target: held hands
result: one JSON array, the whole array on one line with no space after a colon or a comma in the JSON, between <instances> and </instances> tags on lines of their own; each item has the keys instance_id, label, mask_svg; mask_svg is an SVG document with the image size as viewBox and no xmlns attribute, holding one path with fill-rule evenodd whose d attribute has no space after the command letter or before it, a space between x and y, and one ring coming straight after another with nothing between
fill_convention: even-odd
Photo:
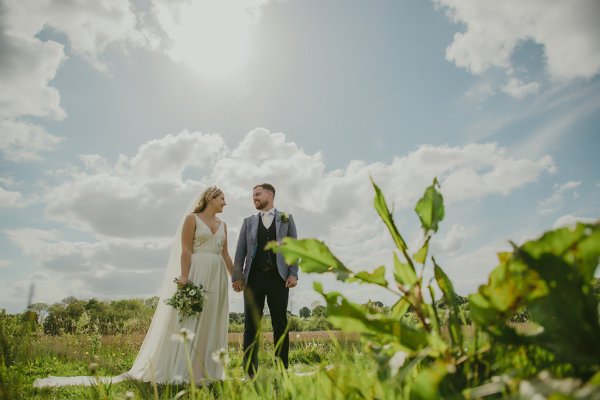
<instances>
[{"instance_id":1,"label":"held hands","mask_svg":"<svg viewBox=\"0 0 600 400\"><path fill-rule=\"evenodd\" d=\"M243 280L237 280L232 283L233 290L237 292L243 291L245 288L245 284ZM291 276L286 280L285 285L286 288L292 288L296 286L297 284L297 278Z\"/></svg>"},{"instance_id":2,"label":"held hands","mask_svg":"<svg viewBox=\"0 0 600 400\"><path fill-rule=\"evenodd\" d=\"M289 276L285 284L285 287L288 288L292 288L296 286L297 284L297 278L292 276Z\"/></svg>"},{"instance_id":3,"label":"held hands","mask_svg":"<svg viewBox=\"0 0 600 400\"><path fill-rule=\"evenodd\" d=\"M237 280L233 282L232 286L234 291L239 292L244 290L245 289L245 285L243 280Z\"/></svg>"}]
</instances>

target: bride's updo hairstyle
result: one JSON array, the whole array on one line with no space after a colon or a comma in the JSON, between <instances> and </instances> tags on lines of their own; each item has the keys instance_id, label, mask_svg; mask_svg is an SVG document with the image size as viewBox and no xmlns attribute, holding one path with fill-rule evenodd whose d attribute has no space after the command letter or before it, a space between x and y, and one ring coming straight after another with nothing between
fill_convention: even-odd
<instances>
[{"instance_id":1,"label":"bride's updo hairstyle","mask_svg":"<svg viewBox=\"0 0 600 400\"><path fill-rule=\"evenodd\" d=\"M195 207L193 212L196 213L201 212L205 210L210 200L216 198L222 194L222 191L216 186L209 186L203 193L200 197Z\"/></svg>"}]
</instances>

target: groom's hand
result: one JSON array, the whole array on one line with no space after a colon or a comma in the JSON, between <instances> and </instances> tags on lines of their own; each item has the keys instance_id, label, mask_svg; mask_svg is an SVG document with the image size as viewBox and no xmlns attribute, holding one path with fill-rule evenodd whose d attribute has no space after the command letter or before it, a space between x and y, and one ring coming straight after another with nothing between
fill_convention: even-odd
<instances>
[{"instance_id":1,"label":"groom's hand","mask_svg":"<svg viewBox=\"0 0 600 400\"><path fill-rule=\"evenodd\" d=\"M297 279L298 278L291 276L287 279L285 286L287 288L292 288L296 286L297 284Z\"/></svg>"},{"instance_id":2,"label":"groom's hand","mask_svg":"<svg viewBox=\"0 0 600 400\"><path fill-rule=\"evenodd\" d=\"M242 280L238 280L233 282L232 286L234 290L234 291L239 292L243 290L244 288L244 281Z\"/></svg>"}]
</instances>

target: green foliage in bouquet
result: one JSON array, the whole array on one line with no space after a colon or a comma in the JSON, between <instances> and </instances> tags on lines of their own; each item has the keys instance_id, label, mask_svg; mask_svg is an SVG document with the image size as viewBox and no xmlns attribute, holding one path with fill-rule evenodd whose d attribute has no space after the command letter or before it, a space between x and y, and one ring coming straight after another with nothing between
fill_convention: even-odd
<instances>
[{"instance_id":1,"label":"green foliage in bouquet","mask_svg":"<svg viewBox=\"0 0 600 400\"><path fill-rule=\"evenodd\" d=\"M592 283L600 255L600 223L579 224L573 229L565 228L546 233L539 239L514 247L513 252L499 254L500 264L490 275L488 283L468 297L473 325L467 328L462 305L464 301L455 291L451 281L433 256L428 258L430 238L436 233L445 213L443 199L438 182L435 178L415 207L423 232L422 246L411 256L380 188L372 181L375 192L374 207L389 231L395 244L393 273L394 283L387 282L385 265L370 271L354 272L338 259L323 242L316 239L299 239L286 238L280 243L270 243L268 247L284 256L288 264L298 263L304 273L333 273L339 281L372 284L397 295L397 302L385 312L354 303L337 291L325 292L321 283L315 281L314 288L326 300L328 318L334 326L346 331L359 332L366 348L378 364L378 382L397 382L400 397L414 399L508 397L530 397L537 394L558 393L560 398L579 398L590 395L600 396L600 330L598 302ZM533 320L523 331L510 320L524 312ZM423 274L427 268L432 268L433 279L426 281ZM565 385L564 377L571 383L575 377L576 385ZM555 378L548 374L548 370L561 374ZM439 308L440 302L443 298L444 309ZM441 295L436 299L436 289Z\"/></svg>"},{"instance_id":2,"label":"green foliage in bouquet","mask_svg":"<svg viewBox=\"0 0 600 400\"><path fill-rule=\"evenodd\" d=\"M166 304L178 310L179 319L182 321L187 318L199 315L203 310L206 298L206 290L204 290L202 285L196 285L193 283L188 281L185 285L179 286L179 279L177 276L174 280L178 287L174 295L170 298L165 300Z\"/></svg>"}]
</instances>

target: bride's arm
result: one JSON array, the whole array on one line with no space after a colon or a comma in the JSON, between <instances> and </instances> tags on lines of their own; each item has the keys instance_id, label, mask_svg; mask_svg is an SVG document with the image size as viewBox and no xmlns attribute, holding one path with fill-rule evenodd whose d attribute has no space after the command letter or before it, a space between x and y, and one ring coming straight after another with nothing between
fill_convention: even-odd
<instances>
[{"instance_id":1,"label":"bride's arm","mask_svg":"<svg viewBox=\"0 0 600 400\"><path fill-rule=\"evenodd\" d=\"M224 227L225 235L225 240L222 251L222 257L225 263L227 269L230 275L233 276L233 263L231 258L228 252L227 233L227 226L225 223Z\"/></svg>"},{"instance_id":2,"label":"bride's arm","mask_svg":"<svg viewBox=\"0 0 600 400\"><path fill-rule=\"evenodd\" d=\"M189 274L191 265L191 258L193 246L193 240L195 231L195 227L196 223L194 215L191 214L186 217L182 228L181 241L182 246L181 261L181 276L179 282L180 285L183 285L188 282L189 278Z\"/></svg>"}]
</instances>

